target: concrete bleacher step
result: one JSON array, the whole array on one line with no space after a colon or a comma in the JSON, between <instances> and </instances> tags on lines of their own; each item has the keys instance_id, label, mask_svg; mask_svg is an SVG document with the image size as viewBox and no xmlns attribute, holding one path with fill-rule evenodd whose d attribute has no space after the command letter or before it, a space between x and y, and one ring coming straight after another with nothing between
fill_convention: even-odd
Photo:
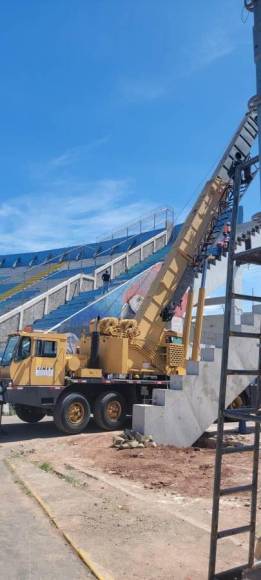
<instances>
[{"instance_id":1,"label":"concrete bleacher step","mask_svg":"<svg viewBox=\"0 0 261 580\"><path fill-rule=\"evenodd\" d=\"M201 349L202 359L197 363L188 360L187 369L188 373L183 376L172 376L170 383L170 389L153 389L152 405L134 405L133 414L133 428L146 435L151 435L156 442L163 444L169 444L181 447L190 447L217 418L221 367L222 349L217 347L213 348L206 347ZM241 368L254 369L258 368L258 362L259 346L256 340L246 340L232 337L229 352L229 368ZM253 381L253 376L228 376L226 407ZM260 327L261 315L257 315L252 318L242 316L243 320L253 321L253 325L240 325L241 331L253 331L254 324Z\"/></svg>"},{"instance_id":2,"label":"concrete bleacher step","mask_svg":"<svg viewBox=\"0 0 261 580\"><path fill-rule=\"evenodd\" d=\"M165 406L165 396L167 391L166 389L156 388L153 391L152 404L158 406Z\"/></svg>"},{"instance_id":3,"label":"concrete bleacher step","mask_svg":"<svg viewBox=\"0 0 261 580\"><path fill-rule=\"evenodd\" d=\"M257 304L253 306L253 310L254 314L261 314L261 304Z\"/></svg>"},{"instance_id":4,"label":"concrete bleacher step","mask_svg":"<svg viewBox=\"0 0 261 580\"><path fill-rule=\"evenodd\" d=\"M204 348L201 348L201 361L212 362L214 362L215 354L215 348L206 347L202 347Z\"/></svg>"},{"instance_id":5,"label":"concrete bleacher step","mask_svg":"<svg viewBox=\"0 0 261 580\"><path fill-rule=\"evenodd\" d=\"M194 362L196 361L189 360L188 362L187 360L186 371L186 375L189 375L198 376L200 371L199 362Z\"/></svg>"}]
</instances>

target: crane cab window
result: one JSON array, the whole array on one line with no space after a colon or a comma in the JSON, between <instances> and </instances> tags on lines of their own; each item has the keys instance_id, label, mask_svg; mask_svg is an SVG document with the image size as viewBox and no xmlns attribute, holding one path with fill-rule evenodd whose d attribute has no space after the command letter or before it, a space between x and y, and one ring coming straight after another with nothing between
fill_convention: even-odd
<instances>
[{"instance_id":1,"label":"crane cab window","mask_svg":"<svg viewBox=\"0 0 261 580\"><path fill-rule=\"evenodd\" d=\"M57 345L56 341L44 340L36 340L35 356L50 358L55 358L57 354Z\"/></svg>"},{"instance_id":2,"label":"crane cab window","mask_svg":"<svg viewBox=\"0 0 261 580\"><path fill-rule=\"evenodd\" d=\"M18 348L16 358L16 360L23 360L29 357L31 353L31 338L25 336L21 338Z\"/></svg>"},{"instance_id":3,"label":"crane cab window","mask_svg":"<svg viewBox=\"0 0 261 580\"><path fill-rule=\"evenodd\" d=\"M183 340L182 337L171 336L167 336L166 341L166 343L177 344L181 345L183 344Z\"/></svg>"},{"instance_id":4,"label":"crane cab window","mask_svg":"<svg viewBox=\"0 0 261 580\"><path fill-rule=\"evenodd\" d=\"M8 366L12 361L14 359L18 344L20 339L19 335L13 335L8 338L8 339L4 353L1 360L1 366Z\"/></svg>"}]
</instances>

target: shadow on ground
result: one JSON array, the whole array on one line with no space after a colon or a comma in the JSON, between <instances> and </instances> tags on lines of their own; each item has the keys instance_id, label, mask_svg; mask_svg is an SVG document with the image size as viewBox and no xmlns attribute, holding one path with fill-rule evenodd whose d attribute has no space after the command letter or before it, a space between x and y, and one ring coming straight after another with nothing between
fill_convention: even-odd
<instances>
[{"instance_id":1,"label":"shadow on ground","mask_svg":"<svg viewBox=\"0 0 261 580\"><path fill-rule=\"evenodd\" d=\"M35 424L24 423L15 416L4 416L2 422L2 429L0 433L0 444L15 442L19 442L36 439L45 439L61 437L68 437L68 435L61 433L56 427L53 420L51 418L47 418ZM96 425L92 419L84 432L85 434L90 433L90 434L102 432ZM71 437L75 437L73 434Z\"/></svg>"}]
</instances>

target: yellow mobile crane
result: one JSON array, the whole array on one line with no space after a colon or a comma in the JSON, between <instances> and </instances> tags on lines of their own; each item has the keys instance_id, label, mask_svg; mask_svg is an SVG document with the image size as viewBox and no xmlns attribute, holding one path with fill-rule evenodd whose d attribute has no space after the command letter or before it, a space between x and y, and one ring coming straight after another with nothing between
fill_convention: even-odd
<instances>
[{"instance_id":1,"label":"yellow mobile crane","mask_svg":"<svg viewBox=\"0 0 261 580\"><path fill-rule=\"evenodd\" d=\"M207 183L189 214L179 235L172 247L141 306L135 320L111 318L90 321L90 336L82 335L76 352L68 353L67 336L63 334L23 331L9 336L0 366L0 394L5 401L14 405L18 416L26 422L37 422L47 414L52 415L58 428L67 433L80 433L86 426L92 413L97 424L107 430L116 429L122 426L133 404L151 397L153 387L160 385L168 387L171 374L185 374L186 354L189 336L193 300L190 296L183 337L166 328L166 321L171 319L186 290L191 287L195 273L203 271L209 248L215 242L218 232L220 217L230 209L231 191L231 181L229 176L231 165L235 163L237 154L246 159L257 134L256 113L252 111L246 114L212 177Z\"/></svg>"}]
</instances>

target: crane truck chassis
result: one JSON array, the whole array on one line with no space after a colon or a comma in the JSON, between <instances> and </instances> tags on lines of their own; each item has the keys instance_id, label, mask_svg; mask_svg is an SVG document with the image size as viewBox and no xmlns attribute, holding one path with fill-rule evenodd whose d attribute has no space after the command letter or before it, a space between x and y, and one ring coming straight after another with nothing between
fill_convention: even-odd
<instances>
[{"instance_id":1,"label":"crane truck chassis","mask_svg":"<svg viewBox=\"0 0 261 580\"><path fill-rule=\"evenodd\" d=\"M201 273L208 256L208 249L214 244L219 231L219 220L231 206L231 168L236 162L236 156L239 152L242 159L247 159L257 134L257 114L254 109L246 113L210 180L205 185L189 214L180 232L150 288L134 320L112 318L90 321L89 336L82 335L77 353L67 354L67 336L62 334L21 331L9 336L0 367L0 398L13 404L19 417L27 422L37 422L46 414L53 415L58 428L67 433L79 433L86 427L92 412L97 424L104 429L116 429L122 426L133 404L151 398L153 387L159 385L168 387L170 375L185 374L187 349L190 330L188 325L183 334L184 340L175 331L165 329L166 321L170 320L186 291L192 284L196 273ZM245 191L250 183L243 185Z\"/></svg>"},{"instance_id":2,"label":"crane truck chassis","mask_svg":"<svg viewBox=\"0 0 261 580\"><path fill-rule=\"evenodd\" d=\"M91 336L82 335L75 354L67 354L67 336L62 334L21 331L9 336L0 366L0 387L5 402L12 404L19 418L26 422L35 423L39 421L46 415L53 416L57 428L64 433L73 434L82 432L86 427L92 414L97 425L104 430L112 430L121 428L132 411L133 404L151 400L152 391L155 386L167 387L169 383L168 376L159 374L149 363L144 363L144 369L128 369L128 345L131 337L136 334L136 321L111 319L101 320L101 328L93 330L93 323L91 323ZM174 358L182 363L182 367L175 366L172 370L177 373L183 373L184 369L182 340L175 332L166 331L167 348L176 353Z\"/></svg>"}]
</instances>

